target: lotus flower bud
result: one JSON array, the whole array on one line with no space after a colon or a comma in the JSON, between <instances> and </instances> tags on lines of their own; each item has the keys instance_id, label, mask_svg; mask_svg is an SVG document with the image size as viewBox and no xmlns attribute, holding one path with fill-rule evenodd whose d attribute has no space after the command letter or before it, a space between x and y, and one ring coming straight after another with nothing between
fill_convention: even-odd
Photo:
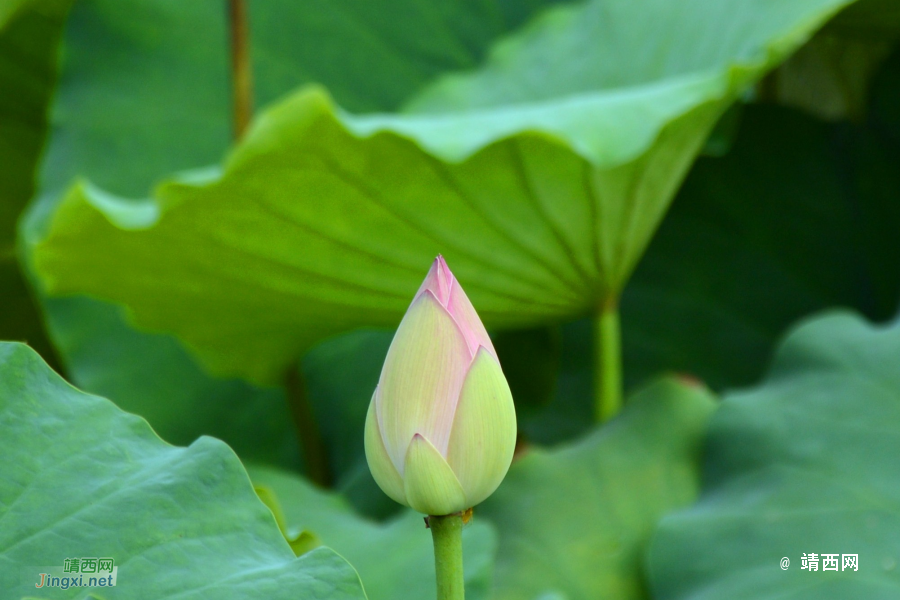
<instances>
[{"instance_id":1,"label":"lotus flower bud","mask_svg":"<svg viewBox=\"0 0 900 600\"><path fill-rule=\"evenodd\" d=\"M486 499L500 484L511 464L517 431L514 405L510 390L490 339L475 310L440 255L436 260L402 320L392 342L368 411L365 434L365 447L368 464L375 480L385 493L398 502L428 515L446 515L467 509Z\"/></svg>"}]
</instances>

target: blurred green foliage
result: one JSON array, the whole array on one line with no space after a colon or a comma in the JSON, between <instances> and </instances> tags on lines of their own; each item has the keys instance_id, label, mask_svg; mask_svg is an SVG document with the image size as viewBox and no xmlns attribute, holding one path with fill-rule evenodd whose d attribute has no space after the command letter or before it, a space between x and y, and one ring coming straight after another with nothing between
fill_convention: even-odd
<instances>
[{"instance_id":1,"label":"blurred green foliage","mask_svg":"<svg viewBox=\"0 0 900 600\"><path fill-rule=\"evenodd\" d=\"M150 564L191 593L198 577L220 582L217 592L276 598L258 574L305 595L360 597L361 589L346 561L320 549L295 562L277 526L300 552L324 543L356 566L370 598L420 598L431 593L429 541L420 521L385 497L368 473L362 450L362 424L393 330L435 253L444 254L489 325L517 403L522 457L467 531L467 587L472 598L779 598L887 597L895 592L899 550L891 540L899 383L892 373L897 325L879 330L846 315L805 323L780 342L793 324L824 308L846 307L877 323L893 318L900 302L900 69L898 4L893 0L663 1L591 0L573 3L470 0L461 3L249 2L257 119L245 140L232 142L226 11L218 0L79 0L15 0L0 6L0 339L25 340L75 384L141 416L168 442L187 445L203 434L222 438L242 458L279 523L254 499L248 477L225 447L203 438L185 450L168 449L139 420L64 385L21 345L0 348L0 442L6 445L0 519L11 548L0 554L2 578L25 564L45 564L60 535L102 554L111 543L144 574ZM636 392L619 418L600 429L593 424L591 312L620 294L625 385ZM318 490L301 477L306 460L294 426L299 414L316 426L334 490ZM868 573L800 573L800 552L859 551ZM70 509L94 523L89 535L57 517ZM286 374L299 382L301 407L281 388ZM0 588L25 596L25 583L0 578ZM241 576L227 584L220 568L237 564ZM95 520L93 503L122 517ZM676 372L677 378L644 387L661 372ZM785 554L793 561L787 574L776 563Z\"/></svg>"},{"instance_id":2,"label":"blurred green foliage","mask_svg":"<svg viewBox=\"0 0 900 600\"><path fill-rule=\"evenodd\" d=\"M59 366L56 352L45 334L41 318L16 257L16 224L20 213L34 193L35 172L47 131L46 109L55 85L57 71L56 49L62 36L69 2L61 0L42 3L39 10L30 8L29 0L0 4L0 91L0 170L3 184L0 188L0 302L0 339L26 341L52 364Z\"/></svg>"},{"instance_id":3,"label":"blurred green foliage","mask_svg":"<svg viewBox=\"0 0 900 600\"><path fill-rule=\"evenodd\" d=\"M817 598L865 597L873 600L895 598L900 588L900 573L897 569L900 495L900 466L896 460L900 422L900 322L876 329L853 315L841 313L810 320L791 333L779 349L770 372L758 388L726 395L711 423L704 467L704 493L695 505L662 519L649 558L650 581L657 598L672 599L726 597L735 599L776 597ZM823 560L825 554L858 554L858 569L844 569L840 562L829 573ZM803 554L819 555L818 573L801 569ZM791 566L785 570L777 566L782 556L788 558Z\"/></svg>"}]
</instances>

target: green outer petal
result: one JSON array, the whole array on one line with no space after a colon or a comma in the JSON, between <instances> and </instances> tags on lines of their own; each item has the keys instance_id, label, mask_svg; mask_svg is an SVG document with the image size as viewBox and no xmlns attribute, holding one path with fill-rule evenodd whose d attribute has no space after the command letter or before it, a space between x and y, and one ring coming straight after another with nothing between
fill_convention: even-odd
<instances>
[{"instance_id":1,"label":"green outer petal","mask_svg":"<svg viewBox=\"0 0 900 600\"><path fill-rule=\"evenodd\" d=\"M408 506L404 489L403 481L397 469L391 460L384 445L379 427L375 409L375 393L374 393L367 413L364 438L365 454L369 468L376 482L383 491L396 502Z\"/></svg>"},{"instance_id":2,"label":"green outer petal","mask_svg":"<svg viewBox=\"0 0 900 600\"><path fill-rule=\"evenodd\" d=\"M506 475L511 463L515 447L517 428L515 409L510 389L499 364L486 348L480 348L463 385L448 448L447 461L459 480L471 505L477 505L493 493Z\"/></svg>"},{"instance_id":3,"label":"green outer petal","mask_svg":"<svg viewBox=\"0 0 900 600\"><path fill-rule=\"evenodd\" d=\"M472 358L464 337L455 321L431 292L427 290L414 300L399 326L388 352L377 389L376 406L382 438L389 455L403 477L407 448L415 433L423 434L442 454L446 452L460 391Z\"/></svg>"},{"instance_id":4,"label":"green outer petal","mask_svg":"<svg viewBox=\"0 0 900 600\"><path fill-rule=\"evenodd\" d=\"M413 509L428 515L445 515L464 510L470 506L460 483L453 471L440 453L428 439L417 433L410 443L406 456L404 481L406 498Z\"/></svg>"}]
</instances>

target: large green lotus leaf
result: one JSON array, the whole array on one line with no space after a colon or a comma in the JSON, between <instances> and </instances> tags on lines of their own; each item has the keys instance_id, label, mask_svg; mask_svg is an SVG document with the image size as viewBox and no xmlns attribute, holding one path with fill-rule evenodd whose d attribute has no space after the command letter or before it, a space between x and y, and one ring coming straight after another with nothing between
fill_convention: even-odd
<instances>
[{"instance_id":1,"label":"large green lotus leaf","mask_svg":"<svg viewBox=\"0 0 900 600\"><path fill-rule=\"evenodd\" d=\"M338 109L322 88L301 89L267 110L220 170L194 172L160 184L152 200L127 201L89 181L76 182L48 222L44 238L34 240L34 265L51 294L85 293L126 304L141 327L177 333L215 373L237 374L258 382L275 381L291 361L317 340L360 325L395 325L435 254L444 253L489 326L504 327L540 324L589 312L620 289L650 238L680 180L719 114L740 91L790 52L845 2L832 0L708 4L596 0L580 5L549 10L530 26L496 46L482 70L441 80L411 103L412 114L353 116Z\"/></svg>"},{"instance_id":2,"label":"large green lotus leaf","mask_svg":"<svg viewBox=\"0 0 900 600\"><path fill-rule=\"evenodd\" d=\"M292 539L304 534L332 548L355 566L370 600L418 600L433 597L435 593L435 579L431 532L425 526L422 515L408 510L384 523L378 523L362 518L354 512L343 497L318 490L300 478L274 469L250 467L251 478L264 497L274 498L275 510L281 514L286 537ZM483 600L489 597L494 556L496 549L496 537L491 527L477 517L463 530L463 547L465 567L466 599Z\"/></svg>"},{"instance_id":3,"label":"large green lotus leaf","mask_svg":"<svg viewBox=\"0 0 900 600\"><path fill-rule=\"evenodd\" d=\"M638 386L664 369L693 374L715 390L753 384L761 377L781 336L797 319L832 306L847 306L881 322L893 316L900 300L900 255L895 250L900 221L900 139L885 134L882 110L872 108L869 123L831 125L789 109L751 105L743 108L740 129L728 156L698 159L622 297L623 354L627 388ZM560 368L552 399L525 428L530 438L543 443L555 443L583 433L591 423L592 327L584 320L563 326ZM900 100L900 55L896 56L877 86L876 99L894 111ZM542 375L532 377L532 385L539 385Z\"/></svg>"},{"instance_id":4,"label":"large green lotus leaf","mask_svg":"<svg viewBox=\"0 0 900 600\"><path fill-rule=\"evenodd\" d=\"M885 128L900 120L885 111L900 105L900 55L895 55L876 80L873 106L866 123L832 125L784 108L749 105L742 109L741 124L729 155L722 158L702 158L696 163L624 295L622 304L625 368L629 388L640 384L664 369L693 373L715 389L751 384L760 378L779 337L796 319L833 305L852 307L874 320L885 320L894 314L900 295L900 256L892 250L900 223L900 138L885 135ZM520 428L535 443L557 443L583 433L591 424L591 323L584 321L563 326L560 367L549 403L519 411ZM367 389L341 396L341 416L355 410L357 421L364 419ZM527 389L541 389L547 373L532 366L519 382ZM343 356L334 364L363 360L369 352ZM551 354L552 347L529 348L529 354ZM745 276L735 279L728 265L738 265ZM377 379L377 371L370 378L369 389Z\"/></svg>"},{"instance_id":5,"label":"large green lotus leaf","mask_svg":"<svg viewBox=\"0 0 900 600\"><path fill-rule=\"evenodd\" d=\"M484 515L496 525L499 535L499 551L495 571L495 598L577 600L603 598L629 599L647 598L641 572L642 556L655 523L665 514L694 500L699 492L700 448L707 422L715 407L715 401L706 390L669 379L656 382L632 397L619 417L579 442L552 450L532 449L513 466L498 491L475 511L476 518Z\"/></svg>"},{"instance_id":6,"label":"large green lotus leaf","mask_svg":"<svg viewBox=\"0 0 900 600\"><path fill-rule=\"evenodd\" d=\"M716 598L796 600L862 598L874 600L897 598L900 590L900 461L900 322L877 328L850 314L838 313L810 320L793 331L779 349L770 372L760 387L727 395L711 426L705 452L703 494L695 505L666 517L660 524L649 553L649 572L655 598L703 600ZM819 555L818 572L802 569L802 555ZM838 554L838 570L825 571L822 554ZM843 569L843 554L858 554L858 571ZM784 556L791 564L785 569L779 564Z\"/></svg>"},{"instance_id":7,"label":"large green lotus leaf","mask_svg":"<svg viewBox=\"0 0 900 600\"><path fill-rule=\"evenodd\" d=\"M168 1L148 0L86 0L75 4L66 32L63 71L53 111L53 129L43 167L39 197L22 229L25 238L34 236L72 178L83 175L119 194L143 194L161 176L175 170L218 162L231 139L229 60L225 20L226 6L220 0ZM481 62L492 39L522 23L545 2L472 2L435 5L413 1L393 2L389 10L369 0L298 2L250 2L251 38L256 100L264 104L300 84L316 81L326 84L342 105L354 110L392 110L441 72L471 67ZM294 466L298 460L292 428L281 392L210 378L172 337L137 333L127 325L118 308L83 297L43 299L50 329L72 380L85 389L111 398L122 407L147 417L162 437L173 443L188 443L202 433L224 438L242 457Z\"/></svg>"},{"instance_id":8,"label":"large green lotus leaf","mask_svg":"<svg viewBox=\"0 0 900 600\"><path fill-rule=\"evenodd\" d=\"M747 104L741 109L740 124L729 154L720 158L701 157L695 164L621 299L625 385L633 389L665 369L694 374L716 391L759 381L782 334L800 318L830 307L845 305L878 322L892 318L900 300L900 255L896 251L896 233L900 228L900 77L900 53L895 53L874 82L871 105L865 123L832 125L785 108ZM562 327L562 358L552 399L525 428L531 440L553 444L584 432L592 421L592 326L584 320ZM543 374L533 375L530 386L541 386Z\"/></svg>"},{"instance_id":9,"label":"large green lotus leaf","mask_svg":"<svg viewBox=\"0 0 900 600\"><path fill-rule=\"evenodd\" d=\"M75 390L49 369L34 351L22 344L0 342L0 481L0 586L6 599L37 595L52 598L83 598L86 590L80 588L35 590L38 574L48 567L63 567L64 558L110 556L119 568L116 587L101 590L103 598L335 598L365 598L357 573L344 559L325 547L296 559L280 532L271 512L257 499L247 475L234 453L222 442L205 436L187 448L172 447L158 439L145 420L117 409L110 401Z\"/></svg>"},{"instance_id":10,"label":"large green lotus leaf","mask_svg":"<svg viewBox=\"0 0 900 600\"><path fill-rule=\"evenodd\" d=\"M20 212L33 193L37 163L47 130L47 110L56 75L56 55L69 2L65 0L20 0L0 3L0 182L0 301L0 339L27 341L51 363L57 363L55 353L45 334L40 313L21 273L15 250L16 222Z\"/></svg>"},{"instance_id":11,"label":"large green lotus leaf","mask_svg":"<svg viewBox=\"0 0 900 600\"><path fill-rule=\"evenodd\" d=\"M637 387L664 369L694 374L716 390L753 383L760 378L780 336L796 319L831 306L848 306L875 320L886 320L895 313L900 295L900 255L893 250L900 221L900 138L884 134L900 118L884 112L900 105L900 54L894 56L876 81L873 105L867 123L831 125L789 109L752 105L742 108L740 128L728 156L698 159L622 298L624 366L628 387ZM559 368L549 402L520 412L520 427L531 440L545 444L556 443L584 433L592 423L591 323L580 321L562 326ZM543 388L555 341L544 339L544 346L530 347L529 353L545 355L547 363L521 374L520 385L533 391ZM345 400L362 413L367 402L360 393ZM739 265L742 277L734 277L733 265Z\"/></svg>"}]
</instances>

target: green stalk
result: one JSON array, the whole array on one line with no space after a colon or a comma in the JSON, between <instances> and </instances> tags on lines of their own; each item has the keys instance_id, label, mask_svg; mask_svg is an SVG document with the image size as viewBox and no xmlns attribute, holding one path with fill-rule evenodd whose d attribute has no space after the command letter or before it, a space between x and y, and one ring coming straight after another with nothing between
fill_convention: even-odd
<instances>
[{"instance_id":1,"label":"green stalk","mask_svg":"<svg viewBox=\"0 0 900 600\"><path fill-rule=\"evenodd\" d=\"M429 516L429 525L432 532L434 547L437 590L437 600L464 600L464 590L462 540L463 519L461 514L442 516Z\"/></svg>"},{"instance_id":2,"label":"green stalk","mask_svg":"<svg viewBox=\"0 0 900 600\"><path fill-rule=\"evenodd\" d=\"M245 0L229 0L229 15L231 58L231 69L233 93L233 127L235 139L240 140L245 133L252 116L253 106L253 93L252 66L250 56L250 50L248 14Z\"/></svg>"},{"instance_id":3,"label":"green stalk","mask_svg":"<svg viewBox=\"0 0 900 600\"><path fill-rule=\"evenodd\" d=\"M617 298L612 298L604 303L594 322L594 342L595 362L594 369L595 415L596 420L601 423L609 420L620 411L622 404L621 338Z\"/></svg>"},{"instance_id":4,"label":"green stalk","mask_svg":"<svg viewBox=\"0 0 900 600\"><path fill-rule=\"evenodd\" d=\"M298 434L299 440L304 456L307 474L310 480L322 487L330 487L331 481L327 453L308 395L299 363L288 368L285 377L285 389L286 399Z\"/></svg>"}]
</instances>

